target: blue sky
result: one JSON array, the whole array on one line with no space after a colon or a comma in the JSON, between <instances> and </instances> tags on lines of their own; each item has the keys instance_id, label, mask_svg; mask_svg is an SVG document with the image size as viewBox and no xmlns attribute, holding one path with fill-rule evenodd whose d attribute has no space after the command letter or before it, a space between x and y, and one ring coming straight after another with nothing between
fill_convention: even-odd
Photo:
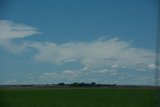
<instances>
[{"instance_id":1,"label":"blue sky","mask_svg":"<svg viewBox=\"0 0 160 107\"><path fill-rule=\"evenodd\" d=\"M38 84L45 83L53 83L64 82L68 83L77 81L78 82L116 83L117 84L141 84L154 85L154 58L157 23L157 0L125 0L121 1L117 0L48 0L45 1L41 0L34 0L30 1L26 0L7 0L5 1L1 1L0 22L0 78L0 84L29 84L34 83Z\"/></svg>"}]
</instances>

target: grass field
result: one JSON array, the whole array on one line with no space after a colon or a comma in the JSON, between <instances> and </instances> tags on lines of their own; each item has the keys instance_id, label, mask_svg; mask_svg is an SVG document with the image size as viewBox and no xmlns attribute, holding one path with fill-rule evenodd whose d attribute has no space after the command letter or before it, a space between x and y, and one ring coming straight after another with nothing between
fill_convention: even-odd
<instances>
[{"instance_id":1,"label":"grass field","mask_svg":"<svg viewBox=\"0 0 160 107\"><path fill-rule=\"evenodd\" d=\"M0 89L0 107L155 107L156 102L155 99L155 92L160 90L150 89L122 89L116 88L110 89L112 88L104 89L106 88L100 89L101 88L85 89L80 88L78 89L47 89L43 88L41 89Z\"/></svg>"}]
</instances>

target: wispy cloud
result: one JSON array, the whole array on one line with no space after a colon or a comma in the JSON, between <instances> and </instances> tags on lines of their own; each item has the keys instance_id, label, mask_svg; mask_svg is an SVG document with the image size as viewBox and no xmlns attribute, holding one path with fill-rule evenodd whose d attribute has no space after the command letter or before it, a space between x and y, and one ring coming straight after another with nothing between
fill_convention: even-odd
<instances>
[{"instance_id":1,"label":"wispy cloud","mask_svg":"<svg viewBox=\"0 0 160 107\"><path fill-rule=\"evenodd\" d=\"M13 40L11 39L15 39L24 38L30 36L32 36L36 34L40 34L40 33L37 28L32 27L24 24L21 24L6 20L0 20L0 45L5 47L5 48L11 52L16 53L18 53L24 50L25 46L26 45L21 44L23 45L17 45L11 41Z\"/></svg>"},{"instance_id":2,"label":"wispy cloud","mask_svg":"<svg viewBox=\"0 0 160 107\"><path fill-rule=\"evenodd\" d=\"M24 24L21 24L6 20L0 20L0 41L5 40L7 40L17 38L22 38L36 34L39 34L40 33L37 28L32 27Z\"/></svg>"}]
</instances>

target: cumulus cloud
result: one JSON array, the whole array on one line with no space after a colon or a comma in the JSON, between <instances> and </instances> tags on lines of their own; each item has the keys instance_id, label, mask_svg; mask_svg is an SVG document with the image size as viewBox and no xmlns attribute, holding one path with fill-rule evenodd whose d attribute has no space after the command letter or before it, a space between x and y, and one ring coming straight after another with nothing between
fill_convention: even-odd
<instances>
[{"instance_id":1,"label":"cumulus cloud","mask_svg":"<svg viewBox=\"0 0 160 107\"><path fill-rule=\"evenodd\" d=\"M155 64L151 64L147 66L149 67L147 68L153 69L153 71L156 67Z\"/></svg>"},{"instance_id":2,"label":"cumulus cloud","mask_svg":"<svg viewBox=\"0 0 160 107\"><path fill-rule=\"evenodd\" d=\"M114 68L121 67L135 68L136 66L140 67L143 65L149 65L153 63L154 63L154 53L151 51L146 49L133 47L128 42L120 40L117 38L111 38L113 39L105 40L100 40L89 42L77 42L79 43L70 42L59 44L48 42L40 43L42 42L36 42L28 43L27 46L31 47L37 50L38 52L39 53L35 55L35 60L45 62L45 61L53 63L53 64L62 65L70 60L73 61L79 61L79 63L83 65L88 69L94 69L107 68L109 67Z\"/></svg>"}]
</instances>

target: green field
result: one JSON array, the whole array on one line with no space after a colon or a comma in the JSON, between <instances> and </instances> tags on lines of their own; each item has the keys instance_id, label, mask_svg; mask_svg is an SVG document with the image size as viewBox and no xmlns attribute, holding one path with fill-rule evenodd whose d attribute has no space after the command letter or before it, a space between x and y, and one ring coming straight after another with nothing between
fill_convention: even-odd
<instances>
[{"instance_id":1,"label":"green field","mask_svg":"<svg viewBox=\"0 0 160 107\"><path fill-rule=\"evenodd\" d=\"M39 89L38 88L36 89L0 89L0 107L155 107L156 102L155 93L160 90L150 89L126 89L112 88L104 89L106 88L100 89L102 88L84 89L80 88L76 89L64 89L66 88L60 89L47 89L43 88Z\"/></svg>"}]
</instances>

